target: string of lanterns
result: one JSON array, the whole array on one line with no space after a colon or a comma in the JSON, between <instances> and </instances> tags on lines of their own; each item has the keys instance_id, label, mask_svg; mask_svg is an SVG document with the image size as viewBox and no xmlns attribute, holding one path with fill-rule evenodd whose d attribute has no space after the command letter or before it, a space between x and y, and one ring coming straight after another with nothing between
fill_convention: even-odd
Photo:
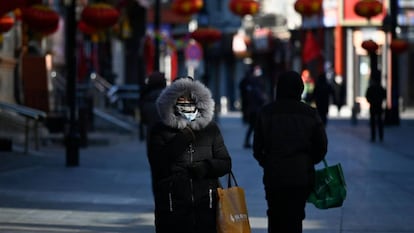
<instances>
[{"instance_id":1,"label":"string of lanterns","mask_svg":"<svg viewBox=\"0 0 414 233\"><path fill-rule=\"evenodd\" d=\"M373 17L377 16L383 12L383 5L380 1L376 0L361 0L355 4L354 8L354 12L359 16L367 18L368 21ZM402 39L395 39L390 42L389 46L390 50L394 53L399 54L408 50L409 45L407 41ZM361 46L369 52L375 52L379 48L378 44L374 41L370 39L362 42Z\"/></svg>"}]
</instances>

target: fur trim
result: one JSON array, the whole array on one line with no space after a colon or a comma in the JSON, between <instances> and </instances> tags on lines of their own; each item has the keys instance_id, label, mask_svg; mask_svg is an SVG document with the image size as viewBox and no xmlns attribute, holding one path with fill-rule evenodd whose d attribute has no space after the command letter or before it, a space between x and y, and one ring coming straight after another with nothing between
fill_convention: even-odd
<instances>
[{"instance_id":1,"label":"fur trim","mask_svg":"<svg viewBox=\"0 0 414 233\"><path fill-rule=\"evenodd\" d=\"M183 78L175 81L168 87L163 90L156 101L157 108L163 123L173 128L183 129L188 125L191 129L197 130L201 129L208 125L212 121L214 114L214 108L215 104L210 91L205 85L198 81L187 78ZM191 96L195 101L198 111L198 115L194 121L189 122L181 116L175 113L175 107L177 98L189 92Z\"/></svg>"}]
</instances>

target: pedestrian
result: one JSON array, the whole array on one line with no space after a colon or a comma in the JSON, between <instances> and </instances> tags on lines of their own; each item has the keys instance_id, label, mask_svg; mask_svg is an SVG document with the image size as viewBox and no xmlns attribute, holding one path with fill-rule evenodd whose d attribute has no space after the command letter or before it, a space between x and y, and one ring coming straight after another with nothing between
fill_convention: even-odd
<instances>
[{"instance_id":1,"label":"pedestrian","mask_svg":"<svg viewBox=\"0 0 414 233\"><path fill-rule=\"evenodd\" d=\"M376 131L378 130L379 139L382 143L384 136L384 122L383 115L384 110L383 107L383 103L386 98L386 90L382 87L380 82L381 80L381 72L378 70L374 70L371 74L370 80L370 84L367 89L365 97L370 105L369 109L370 113L370 124L371 138L371 142L375 142L376 138Z\"/></svg>"},{"instance_id":2,"label":"pedestrian","mask_svg":"<svg viewBox=\"0 0 414 233\"><path fill-rule=\"evenodd\" d=\"M267 95L265 94L261 67L257 65L253 65L253 68L245 76L242 80L239 86L243 95L243 114L246 115L246 119L248 127L245 135L243 147L245 148L251 148L251 137L253 133L256 120L256 116L258 112L267 100Z\"/></svg>"},{"instance_id":3,"label":"pedestrian","mask_svg":"<svg viewBox=\"0 0 414 233\"><path fill-rule=\"evenodd\" d=\"M342 76L338 75L334 77L333 82L334 97L333 100L337 108L337 115L339 116L342 108L345 104L345 93L346 95L345 85L344 85Z\"/></svg>"},{"instance_id":4,"label":"pedestrian","mask_svg":"<svg viewBox=\"0 0 414 233\"><path fill-rule=\"evenodd\" d=\"M306 103L310 103L312 99L312 96L315 84L314 82L314 78L312 77L311 73L308 69L304 69L301 74L302 79L304 84L304 90L302 94L302 98Z\"/></svg>"},{"instance_id":5,"label":"pedestrian","mask_svg":"<svg viewBox=\"0 0 414 233\"><path fill-rule=\"evenodd\" d=\"M280 74L276 88L276 100L264 106L257 117L257 121L255 129L253 148L253 155L263 169L263 181L267 203L268 233L302 233L302 222L305 217L305 210L306 202L314 184L315 164L319 163L325 156L327 152L327 138L324 126L315 108L300 100L304 87L300 74L294 71L288 71Z\"/></svg>"},{"instance_id":6,"label":"pedestrian","mask_svg":"<svg viewBox=\"0 0 414 233\"><path fill-rule=\"evenodd\" d=\"M312 97L315 103L316 107L316 108L323 123L326 127L329 110L330 100L334 93L332 87L328 82L326 75L326 73L321 73L318 77L315 84Z\"/></svg>"},{"instance_id":7,"label":"pedestrian","mask_svg":"<svg viewBox=\"0 0 414 233\"><path fill-rule=\"evenodd\" d=\"M213 121L214 111L214 103L210 90L202 83L189 77L177 79L161 93L156 103L162 120L152 128L150 135L148 156L152 177L152 183L155 205L155 223L156 233L216 233L217 191L219 184L219 177L223 176L231 171L231 159L218 125Z\"/></svg>"},{"instance_id":8,"label":"pedestrian","mask_svg":"<svg viewBox=\"0 0 414 233\"><path fill-rule=\"evenodd\" d=\"M166 87L166 83L165 74L161 72L156 71L151 73L146 81L146 83L143 87L140 93L139 105L140 111L140 130L142 130L141 135L141 140L145 140L145 137L149 137L150 128L158 121L160 121L160 117L157 110L155 102L162 90Z\"/></svg>"},{"instance_id":9,"label":"pedestrian","mask_svg":"<svg viewBox=\"0 0 414 233\"><path fill-rule=\"evenodd\" d=\"M249 81L254 69L254 65L250 65L245 72L239 84L239 86L241 106L242 120L244 124L248 124L249 120L248 107L248 91Z\"/></svg>"}]
</instances>

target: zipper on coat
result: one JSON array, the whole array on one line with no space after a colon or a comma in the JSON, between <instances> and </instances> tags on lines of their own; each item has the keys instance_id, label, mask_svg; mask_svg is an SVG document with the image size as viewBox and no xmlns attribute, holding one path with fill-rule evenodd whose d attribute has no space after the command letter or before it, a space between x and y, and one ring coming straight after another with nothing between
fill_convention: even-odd
<instances>
[{"instance_id":1,"label":"zipper on coat","mask_svg":"<svg viewBox=\"0 0 414 233\"><path fill-rule=\"evenodd\" d=\"M213 201L212 194L212 190L210 187L209 192L209 208L212 209L213 207Z\"/></svg>"},{"instance_id":2,"label":"zipper on coat","mask_svg":"<svg viewBox=\"0 0 414 233\"><path fill-rule=\"evenodd\" d=\"M194 145L190 144L188 149L190 156L190 164L194 163L193 162L193 153L195 152L193 148L193 146ZM191 177L190 180L190 184L191 196L191 200L194 205L195 200L194 195L193 185L193 181Z\"/></svg>"},{"instance_id":3,"label":"zipper on coat","mask_svg":"<svg viewBox=\"0 0 414 233\"><path fill-rule=\"evenodd\" d=\"M169 208L170 212L173 212L173 208L172 193L170 192L168 193L169 203Z\"/></svg>"},{"instance_id":4,"label":"zipper on coat","mask_svg":"<svg viewBox=\"0 0 414 233\"><path fill-rule=\"evenodd\" d=\"M170 213L171 211L172 213L174 209L173 208L173 204L172 189L173 183L174 182L170 181L169 186L169 190L170 190L168 194L169 206Z\"/></svg>"},{"instance_id":5,"label":"zipper on coat","mask_svg":"<svg viewBox=\"0 0 414 233\"><path fill-rule=\"evenodd\" d=\"M191 200L193 207L194 207L195 202L194 191L193 184L193 180L191 177L189 181L190 183ZM188 151L190 155L190 166L193 162L193 155L195 151L193 147L193 145L191 142L188 149ZM196 222L195 215L193 215L193 224L195 227L197 220Z\"/></svg>"}]
</instances>

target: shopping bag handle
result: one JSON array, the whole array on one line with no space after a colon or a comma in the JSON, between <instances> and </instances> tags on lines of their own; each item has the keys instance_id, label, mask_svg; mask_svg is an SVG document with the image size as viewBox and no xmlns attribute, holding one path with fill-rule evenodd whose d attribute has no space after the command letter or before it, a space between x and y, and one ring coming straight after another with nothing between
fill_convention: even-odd
<instances>
[{"instance_id":1,"label":"shopping bag handle","mask_svg":"<svg viewBox=\"0 0 414 233\"><path fill-rule=\"evenodd\" d=\"M326 169L328 166L326 159L325 158L322 160L325 167Z\"/></svg>"},{"instance_id":2,"label":"shopping bag handle","mask_svg":"<svg viewBox=\"0 0 414 233\"><path fill-rule=\"evenodd\" d=\"M325 168L325 172L329 175L331 175L330 171L329 171L327 162L325 158L322 160L326 169ZM346 185L344 176L342 170L342 168L339 163L339 169L341 170L340 175L342 180L345 185Z\"/></svg>"},{"instance_id":3,"label":"shopping bag handle","mask_svg":"<svg viewBox=\"0 0 414 233\"><path fill-rule=\"evenodd\" d=\"M325 174L326 172L329 176L330 175L329 168L328 170L328 165L326 160L325 157L322 161L324 165L324 166L326 169L325 170Z\"/></svg>"},{"instance_id":4,"label":"shopping bag handle","mask_svg":"<svg viewBox=\"0 0 414 233\"><path fill-rule=\"evenodd\" d=\"M231 170L228 174L228 182L227 187L238 186L238 184L234 175L232 171ZM232 185L232 180L234 183L234 185Z\"/></svg>"}]
</instances>

